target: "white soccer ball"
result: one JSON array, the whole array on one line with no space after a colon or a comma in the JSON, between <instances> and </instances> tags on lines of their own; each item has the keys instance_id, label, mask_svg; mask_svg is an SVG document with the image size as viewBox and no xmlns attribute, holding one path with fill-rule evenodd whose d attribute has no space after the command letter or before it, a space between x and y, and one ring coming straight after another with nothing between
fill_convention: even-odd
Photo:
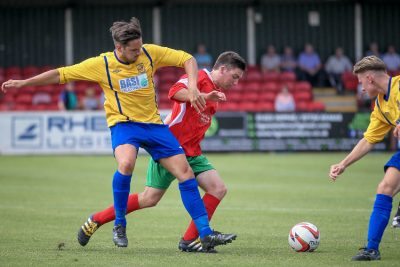
<instances>
[{"instance_id":1,"label":"white soccer ball","mask_svg":"<svg viewBox=\"0 0 400 267\"><path fill-rule=\"evenodd\" d=\"M292 227L289 233L288 240L290 246L297 252L311 252L315 250L318 246L320 242L320 233L318 229L314 224L307 222L301 222Z\"/></svg>"}]
</instances>

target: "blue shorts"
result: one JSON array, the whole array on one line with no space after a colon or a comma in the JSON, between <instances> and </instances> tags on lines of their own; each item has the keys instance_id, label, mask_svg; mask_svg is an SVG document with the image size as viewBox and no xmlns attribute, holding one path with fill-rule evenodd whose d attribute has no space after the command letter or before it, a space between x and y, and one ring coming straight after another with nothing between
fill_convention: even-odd
<instances>
[{"instance_id":1,"label":"blue shorts","mask_svg":"<svg viewBox=\"0 0 400 267\"><path fill-rule=\"evenodd\" d=\"M389 167L393 167L399 170L400 170L400 150L398 153L397 151L385 165L384 168L385 173L386 171Z\"/></svg>"},{"instance_id":2,"label":"blue shorts","mask_svg":"<svg viewBox=\"0 0 400 267\"><path fill-rule=\"evenodd\" d=\"M140 146L150 154L154 161L157 161L162 158L165 158L179 154L185 154L179 143L170 131L168 125L160 124L153 124L133 122L121 122L109 128L111 131L112 147L114 151L119 145L130 144L135 146L138 150Z\"/></svg>"}]
</instances>

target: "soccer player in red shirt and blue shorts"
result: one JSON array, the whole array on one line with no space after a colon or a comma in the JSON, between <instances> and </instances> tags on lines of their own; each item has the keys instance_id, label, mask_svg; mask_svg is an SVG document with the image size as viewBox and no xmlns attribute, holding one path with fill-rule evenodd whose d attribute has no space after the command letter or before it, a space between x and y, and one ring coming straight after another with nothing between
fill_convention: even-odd
<instances>
[{"instance_id":1,"label":"soccer player in red shirt and blue shorts","mask_svg":"<svg viewBox=\"0 0 400 267\"><path fill-rule=\"evenodd\" d=\"M174 101L172 112L165 120L173 134L178 140L185 152L186 157L194 173L199 185L205 192L203 200L209 220L227 191L226 187L216 170L202 153L200 143L203 139L207 130L211 124L212 116L216 113L219 101L226 101L225 95L221 90L230 88L236 85L244 73L246 66L244 59L234 52L224 52L218 58L211 72L204 69L199 71L197 86L206 100L206 108L200 113L192 107L189 101L187 75L182 76L179 81L172 86L169 92L169 98ZM145 190L138 194L129 194L127 213L140 209L155 206L162 197L175 177L161 165L154 160L150 160L147 172L147 178ZM83 224L78 233L78 240L81 245L85 246L95 231L102 225L115 219L114 206L94 214ZM195 223L192 221L179 243L179 250L190 252L213 252L216 251L203 249ZM229 241L236 238L235 234L231 236Z\"/></svg>"}]
</instances>

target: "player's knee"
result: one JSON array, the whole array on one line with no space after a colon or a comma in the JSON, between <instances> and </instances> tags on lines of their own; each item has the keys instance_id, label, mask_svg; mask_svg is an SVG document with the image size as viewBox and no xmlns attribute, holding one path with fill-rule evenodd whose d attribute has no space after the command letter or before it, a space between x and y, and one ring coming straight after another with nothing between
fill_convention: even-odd
<instances>
[{"instance_id":1,"label":"player's knee","mask_svg":"<svg viewBox=\"0 0 400 267\"><path fill-rule=\"evenodd\" d=\"M386 195L393 196L395 189L392 185L388 183L384 180L380 182L378 186L377 191L378 194L382 194Z\"/></svg>"},{"instance_id":2,"label":"player's knee","mask_svg":"<svg viewBox=\"0 0 400 267\"><path fill-rule=\"evenodd\" d=\"M217 184L213 189L208 192L209 193L214 196L221 200L223 199L227 192L227 186L226 188L225 184Z\"/></svg>"},{"instance_id":3,"label":"player's knee","mask_svg":"<svg viewBox=\"0 0 400 267\"><path fill-rule=\"evenodd\" d=\"M119 171L123 173L124 174L131 174L133 172L134 166L134 162L127 160L122 160L118 163L118 167Z\"/></svg>"},{"instance_id":4,"label":"player's knee","mask_svg":"<svg viewBox=\"0 0 400 267\"><path fill-rule=\"evenodd\" d=\"M146 207L153 207L157 205L159 201L159 198L154 197L150 196L149 196L145 198L145 203Z\"/></svg>"}]
</instances>

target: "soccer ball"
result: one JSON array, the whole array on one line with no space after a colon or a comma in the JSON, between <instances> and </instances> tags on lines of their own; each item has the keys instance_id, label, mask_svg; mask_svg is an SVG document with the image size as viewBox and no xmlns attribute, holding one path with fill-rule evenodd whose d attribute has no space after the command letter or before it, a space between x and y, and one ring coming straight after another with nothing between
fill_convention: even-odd
<instances>
[{"instance_id":1,"label":"soccer ball","mask_svg":"<svg viewBox=\"0 0 400 267\"><path fill-rule=\"evenodd\" d=\"M314 224L307 222L301 222L292 227L289 233L288 240L290 246L297 252L311 252L315 250L318 246L320 242L320 233L318 229Z\"/></svg>"}]
</instances>

